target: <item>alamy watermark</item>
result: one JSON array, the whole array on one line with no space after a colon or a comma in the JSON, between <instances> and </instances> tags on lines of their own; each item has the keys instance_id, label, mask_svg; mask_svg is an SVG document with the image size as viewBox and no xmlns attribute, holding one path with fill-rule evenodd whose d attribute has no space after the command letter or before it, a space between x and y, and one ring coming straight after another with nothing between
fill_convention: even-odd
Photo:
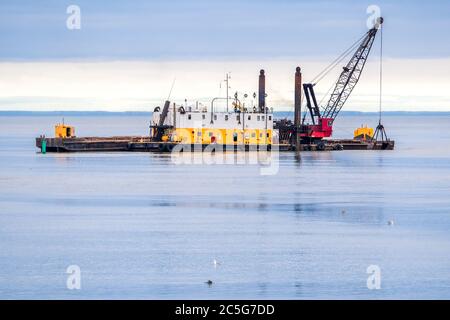
<instances>
[{"instance_id":1,"label":"alamy watermark","mask_svg":"<svg viewBox=\"0 0 450 320\"><path fill-rule=\"evenodd\" d=\"M81 288L81 270L79 266L77 265L71 265L67 267L66 272L66 273L70 275L67 277L66 283L67 289L72 290L80 290Z\"/></svg>"},{"instance_id":2,"label":"alamy watermark","mask_svg":"<svg viewBox=\"0 0 450 320\"><path fill-rule=\"evenodd\" d=\"M377 290L381 289L381 268L377 265L371 265L369 266L368 266L366 271L369 276L367 279L367 288L370 290Z\"/></svg>"},{"instance_id":3,"label":"alamy watermark","mask_svg":"<svg viewBox=\"0 0 450 320\"><path fill-rule=\"evenodd\" d=\"M268 143L269 139L263 143L244 143L243 140L238 142L236 141L220 143L212 142L214 143L204 144L202 136L197 136L198 141L188 141L168 142L167 147L169 147L171 152L171 159L173 163L178 165L182 164L219 165L251 165L258 166L260 175L274 175L278 173L279 169L279 148L278 144ZM201 123L195 123L196 127L192 129L177 129L180 136L189 137L193 131L203 136ZM237 137L239 129L235 131ZM219 141L223 137L217 137Z\"/></svg>"},{"instance_id":4,"label":"alamy watermark","mask_svg":"<svg viewBox=\"0 0 450 320\"><path fill-rule=\"evenodd\" d=\"M366 13L371 15L366 19L366 25L368 29L372 29L374 26L378 25L378 28L380 25L378 24L378 20L381 16L381 8L377 5L372 5L374 4L367 6Z\"/></svg>"},{"instance_id":5,"label":"alamy watermark","mask_svg":"<svg viewBox=\"0 0 450 320\"><path fill-rule=\"evenodd\" d=\"M81 29L81 10L79 6L77 5L69 5L66 10L66 13L69 14L69 15L66 21L66 25L67 29L72 30L77 30Z\"/></svg>"}]
</instances>

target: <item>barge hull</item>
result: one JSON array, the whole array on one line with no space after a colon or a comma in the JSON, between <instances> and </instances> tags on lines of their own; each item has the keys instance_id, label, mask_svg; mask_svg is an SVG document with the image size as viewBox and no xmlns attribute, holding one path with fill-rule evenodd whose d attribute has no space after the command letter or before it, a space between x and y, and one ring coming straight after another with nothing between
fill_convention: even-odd
<instances>
[{"instance_id":1,"label":"barge hull","mask_svg":"<svg viewBox=\"0 0 450 320\"><path fill-rule=\"evenodd\" d=\"M120 136L116 137L93 137L71 138L48 138L42 137L36 138L36 147L41 149L45 139L47 152L171 152L175 147L184 149L182 151L193 151L218 149L228 151L267 151L271 149L284 152L287 151L296 151L295 145L283 144L277 144L272 146L260 145L210 145L182 144L175 142L162 142L152 141L151 137L128 136ZM346 150L393 150L395 145L394 141L379 142L373 142L345 139L335 139L331 140L324 140L322 144L301 144L302 151L323 151Z\"/></svg>"}]
</instances>

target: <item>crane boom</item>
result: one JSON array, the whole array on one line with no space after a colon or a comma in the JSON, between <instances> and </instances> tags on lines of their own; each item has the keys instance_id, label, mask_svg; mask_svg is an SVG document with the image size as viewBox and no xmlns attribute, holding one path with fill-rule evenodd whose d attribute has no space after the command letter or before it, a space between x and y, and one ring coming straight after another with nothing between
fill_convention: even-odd
<instances>
[{"instance_id":1,"label":"crane boom","mask_svg":"<svg viewBox=\"0 0 450 320\"><path fill-rule=\"evenodd\" d=\"M375 38L377 31L383 22L383 18L381 16L377 21L373 28L369 30L349 62L343 69L327 104L322 114L322 117L334 120L345 103L359 80L363 70Z\"/></svg>"}]
</instances>

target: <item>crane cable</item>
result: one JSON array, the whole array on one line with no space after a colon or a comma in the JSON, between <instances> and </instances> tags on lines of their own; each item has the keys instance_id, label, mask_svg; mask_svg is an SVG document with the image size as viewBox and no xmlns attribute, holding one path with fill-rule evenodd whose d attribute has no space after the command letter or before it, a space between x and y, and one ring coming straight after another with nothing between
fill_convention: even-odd
<instances>
[{"instance_id":1,"label":"crane cable","mask_svg":"<svg viewBox=\"0 0 450 320\"><path fill-rule=\"evenodd\" d=\"M365 34L361 37L348 48L343 52L331 63L312 79L311 82L315 86L319 82L327 75L344 59L359 45L363 38L365 38L367 34ZM335 80L327 91L323 96L319 103L319 107L323 109L322 103L336 84L338 80ZM304 92L302 89L302 96L301 101L303 101L302 107L306 106L306 102L303 98L304 96ZM303 115L302 123L304 122L307 115L306 109Z\"/></svg>"},{"instance_id":2,"label":"crane cable","mask_svg":"<svg viewBox=\"0 0 450 320\"><path fill-rule=\"evenodd\" d=\"M315 86L319 82L327 75L344 59L358 46L359 46L361 42L367 35L367 32L362 36L349 47L344 51L334 60L325 68L310 81ZM335 81L330 87L325 95L324 95L319 103L319 108L325 98L331 90L335 85L337 81ZM306 106L306 102L304 100L304 93L302 89L302 96L301 100L302 102L302 107ZM304 122L307 115L306 109L303 115L302 123ZM291 113L292 115L292 110Z\"/></svg>"},{"instance_id":3,"label":"crane cable","mask_svg":"<svg viewBox=\"0 0 450 320\"><path fill-rule=\"evenodd\" d=\"M344 59L356 48L367 35L367 33L366 33L361 37L348 48L343 52L325 68L317 75L310 82L316 84L320 81L330 72Z\"/></svg>"},{"instance_id":4,"label":"crane cable","mask_svg":"<svg viewBox=\"0 0 450 320\"><path fill-rule=\"evenodd\" d=\"M325 109L326 108L322 106L322 103L329 94L331 91L336 85L339 79L337 80L331 84L331 85L327 91L323 96L319 103L319 106L322 110L323 112Z\"/></svg>"},{"instance_id":5,"label":"crane cable","mask_svg":"<svg viewBox=\"0 0 450 320\"><path fill-rule=\"evenodd\" d=\"M355 48L359 46L364 38L366 38L367 34L367 32L362 36L349 47L344 51L334 60L325 68L310 81L314 86L322 80L326 76L339 64L351 53L353 52ZM319 103L319 107L324 110L322 103L336 84L339 79L333 82L327 91L322 97ZM303 123L306 117L307 112L305 111L303 118Z\"/></svg>"},{"instance_id":6,"label":"crane cable","mask_svg":"<svg viewBox=\"0 0 450 320\"><path fill-rule=\"evenodd\" d=\"M381 23L380 25L380 60L379 79L379 123L381 124L382 103L382 94L383 66L382 64L383 60L383 28Z\"/></svg>"}]
</instances>

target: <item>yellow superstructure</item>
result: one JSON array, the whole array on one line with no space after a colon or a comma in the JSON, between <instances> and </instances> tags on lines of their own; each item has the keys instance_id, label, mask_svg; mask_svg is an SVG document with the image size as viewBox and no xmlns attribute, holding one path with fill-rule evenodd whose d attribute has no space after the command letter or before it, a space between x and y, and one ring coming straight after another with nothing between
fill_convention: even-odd
<instances>
[{"instance_id":1,"label":"yellow superstructure","mask_svg":"<svg viewBox=\"0 0 450 320\"><path fill-rule=\"evenodd\" d=\"M181 107L177 108L175 106L169 109L163 123L166 127L164 134L167 136L169 141L187 144L198 144L207 145L211 144L228 145L271 145L273 134L273 114L268 112L239 112L239 110L227 112L209 112L203 108L193 110L189 107L185 109ZM161 109L157 109L153 112L152 121L152 127L158 125L161 121Z\"/></svg>"},{"instance_id":2,"label":"yellow superstructure","mask_svg":"<svg viewBox=\"0 0 450 320\"><path fill-rule=\"evenodd\" d=\"M60 138L67 138L74 137L75 135L75 129L73 126L69 126L64 124L58 124L56 125L55 126L55 137Z\"/></svg>"}]
</instances>

